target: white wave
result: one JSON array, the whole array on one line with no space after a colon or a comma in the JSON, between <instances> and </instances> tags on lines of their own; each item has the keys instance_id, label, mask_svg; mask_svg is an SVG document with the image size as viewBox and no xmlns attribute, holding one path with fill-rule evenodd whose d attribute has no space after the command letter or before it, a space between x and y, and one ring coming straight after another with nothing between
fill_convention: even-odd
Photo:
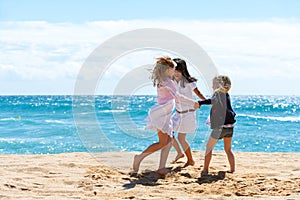
<instances>
[{"instance_id":1,"label":"white wave","mask_svg":"<svg viewBox=\"0 0 300 200\"><path fill-rule=\"evenodd\" d=\"M9 118L4 118L0 119L0 121L16 121L18 119L16 118L11 117Z\"/></svg>"},{"instance_id":2,"label":"white wave","mask_svg":"<svg viewBox=\"0 0 300 200\"><path fill-rule=\"evenodd\" d=\"M296 122L300 122L300 116L296 116L282 117L266 116L251 115L243 114L239 114L238 116L248 117L258 119L264 119L269 120L282 121L287 122L285 121Z\"/></svg>"},{"instance_id":3,"label":"white wave","mask_svg":"<svg viewBox=\"0 0 300 200\"><path fill-rule=\"evenodd\" d=\"M66 123L60 120L45 120L46 123L53 123L64 124Z\"/></svg>"},{"instance_id":4,"label":"white wave","mask_svg":"<svg viewBox=\"0 0 300 200\"><path fill-rule=\"evenodd\" d=\"M127 111L125 110L103 110L98 112L107 113L122 113Z\"/></svg>"},{"instance_id":5,"label":"white wave","mask_svg":"<svg viewBox=\"0 0 300 200\"><path fill-rule=\"evenodd\" d=\"M83 115L94 114L96 112L83 112L78 114Z\"/></svg>"}]
</instances>

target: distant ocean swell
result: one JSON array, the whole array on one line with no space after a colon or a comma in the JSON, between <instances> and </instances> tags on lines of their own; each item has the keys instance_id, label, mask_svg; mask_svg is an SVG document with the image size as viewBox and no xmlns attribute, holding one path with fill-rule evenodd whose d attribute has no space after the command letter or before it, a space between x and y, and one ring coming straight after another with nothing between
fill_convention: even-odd
<instances>
[{"instance_id":1,"label":"distant ocean swell","mask_svg":"<svg viewBox=\"0 0 300 200\"><path fill-rule=\"evenodd\" d=\"M40 154L70 152L84 152L89 151L91 147L96 151L108 151L99 144L89 147L83 144L74 121L73 114L73 96L0 96L0 154ZM299 131L300 119L300 98L296 96L232 96L232 103L237 115L237 122L235 128L233 140L233 151L258 152L300 152L300 135ZM142 128L145 126L145 118L150 107L154 105L156 100L154 96L146 96L96 96L93 103L98 124L108 140L120 151L141 151L150 144L157 140L156 132L146 131ZM204 150L205 143L210 131L205 122L209 113L209 106L203 106L197 111L198 127L196 133L189 136L192 149L197 150ZM136 125L135 127L126 126L127 120L121 120L126 130L120 128L120 122L116 123L116 119L125 119L129 116ZM92 113L85 112L84 107L91 104L85 102L83 97L82 102L75 105L83 108L80 114L84 118ZM219 141L216 147L217 150L223 150L223 143ZM96 132L94 138L98 137Z\"/></svg>"}]
</instances>

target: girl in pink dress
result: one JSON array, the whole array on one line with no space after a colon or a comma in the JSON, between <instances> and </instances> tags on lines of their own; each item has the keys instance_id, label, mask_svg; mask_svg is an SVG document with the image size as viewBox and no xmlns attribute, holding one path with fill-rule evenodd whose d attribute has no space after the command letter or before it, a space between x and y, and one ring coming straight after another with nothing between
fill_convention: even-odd
<instances>
[{"instance_id":1,"label":"girl in pink dress","mask_svg":"<svg viewBox=\"0 0 300 200\"><path fill-rule=\"evenodd\" d=\"M162 149L161 154L159 167L157 171L158 175L164 175L168 173L165 167L167 158L172 144L171 143L173 136L173 126L171 118L172 116L172 112L175 106L175 99L179 101L183 102L194 107L195 109L200 107L197 101L188 98L178 93L176 86L172 79L174 74L175 68L174 64L171 58L167 57L158 58L155 66L152 72L151 78L153 82L154 87L157 86L157 104L152 107L148 113L148 117L146 119L148 123L146 128L156 130L158 135L159 141L147 147L141 154L135 155L133 165L133 169L136 174L143 159L154 152Z\"/></svg>"}]
</instances>

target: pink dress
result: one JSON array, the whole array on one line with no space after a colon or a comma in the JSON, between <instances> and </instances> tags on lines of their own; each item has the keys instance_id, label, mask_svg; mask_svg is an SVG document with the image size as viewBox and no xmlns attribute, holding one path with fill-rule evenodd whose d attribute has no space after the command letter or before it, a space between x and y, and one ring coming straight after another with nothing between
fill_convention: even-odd
<instances>
[{"instance_id":1,"label":"pink dress","mask_svg":"<svg viewBox=\"0 0 300 200\"><path fill-rule=\"evenodd\" d=\"M173 136L173 125L171 117L172 117L172 112L175 106L175 100L178 101L185 103L193 107L196 101L192 99L186 97L182 95L178 92L175 84L172 80L168 78L162 83L160 87L157 88L157 95L158 93L157 100L158 104L154 105L149 111L146 120L148 123L146 127L147 129L160 130L164 133L169 134L167 135Z\"/></svg>"}]
</instances>

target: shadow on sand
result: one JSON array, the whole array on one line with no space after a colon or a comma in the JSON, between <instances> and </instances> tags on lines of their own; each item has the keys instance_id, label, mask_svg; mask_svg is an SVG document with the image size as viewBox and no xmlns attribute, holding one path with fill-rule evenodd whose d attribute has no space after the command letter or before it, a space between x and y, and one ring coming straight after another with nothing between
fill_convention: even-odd
<instances>
[{"instance_id":1,"label":"shadow on sand","mask_svg":"<svg viewBox=\"0 0 300 200\"><path fill-rule=\"evenodd\" d=\"M135 173L131 173L130 176L131 178L126 179L130 181L131 182L123 185L124 189L129 189L133 188L138 184L146 186L156 186L164 184L162 183L158 183L159 178L160 179L166 179L171 178L176 174L178 174L187 178L187 181L185 181L185 184L193 183L197 183L200 185L206 183L213 183L224 179L226 175L226 171L220 171L216 174L209 174L205 176L197 178L193 177L188 173L183 173L181 172L183 168L181 167L177 167L173 169L172 170L172 167L166 169L170 172L165 176L161 176L156 173L156 171L146 171L140 174ZM174 180L169 180L172 181Z\"/></svg>"},{"instance_id":2,"label":"shadow on sand","mask_svg":"<svg viewBox=\"0 0 300 200\"><path fill-rule=\"evenodd\" d=\"M140 184L146 186L157 186L162 184L156 182L160 179L164 179L165 177L166 176L161 176L154 171L148 171L148 170L140 174L134 173L130 173L130 177L135 178L137 179L133 180L130 179L130 183L122 185L126 189L130 189L135 187L135 185ZM168 168L166 169L170 172L172 168Z\"/></svg>"},{"instance_id":3,"label":"shadow on sand","mask_svg":"<svg viewBox=\"0 0 300 200\"><path fill-rule=\"evenodd\" d=\"M220 171L216 174L210 174L203 176L199 178L198 178L196 182L200 184L200 185L204 183L211 183L216 182L220 180L223 180L226 176L226 171Z\"/></svg>"}]
</instances>

